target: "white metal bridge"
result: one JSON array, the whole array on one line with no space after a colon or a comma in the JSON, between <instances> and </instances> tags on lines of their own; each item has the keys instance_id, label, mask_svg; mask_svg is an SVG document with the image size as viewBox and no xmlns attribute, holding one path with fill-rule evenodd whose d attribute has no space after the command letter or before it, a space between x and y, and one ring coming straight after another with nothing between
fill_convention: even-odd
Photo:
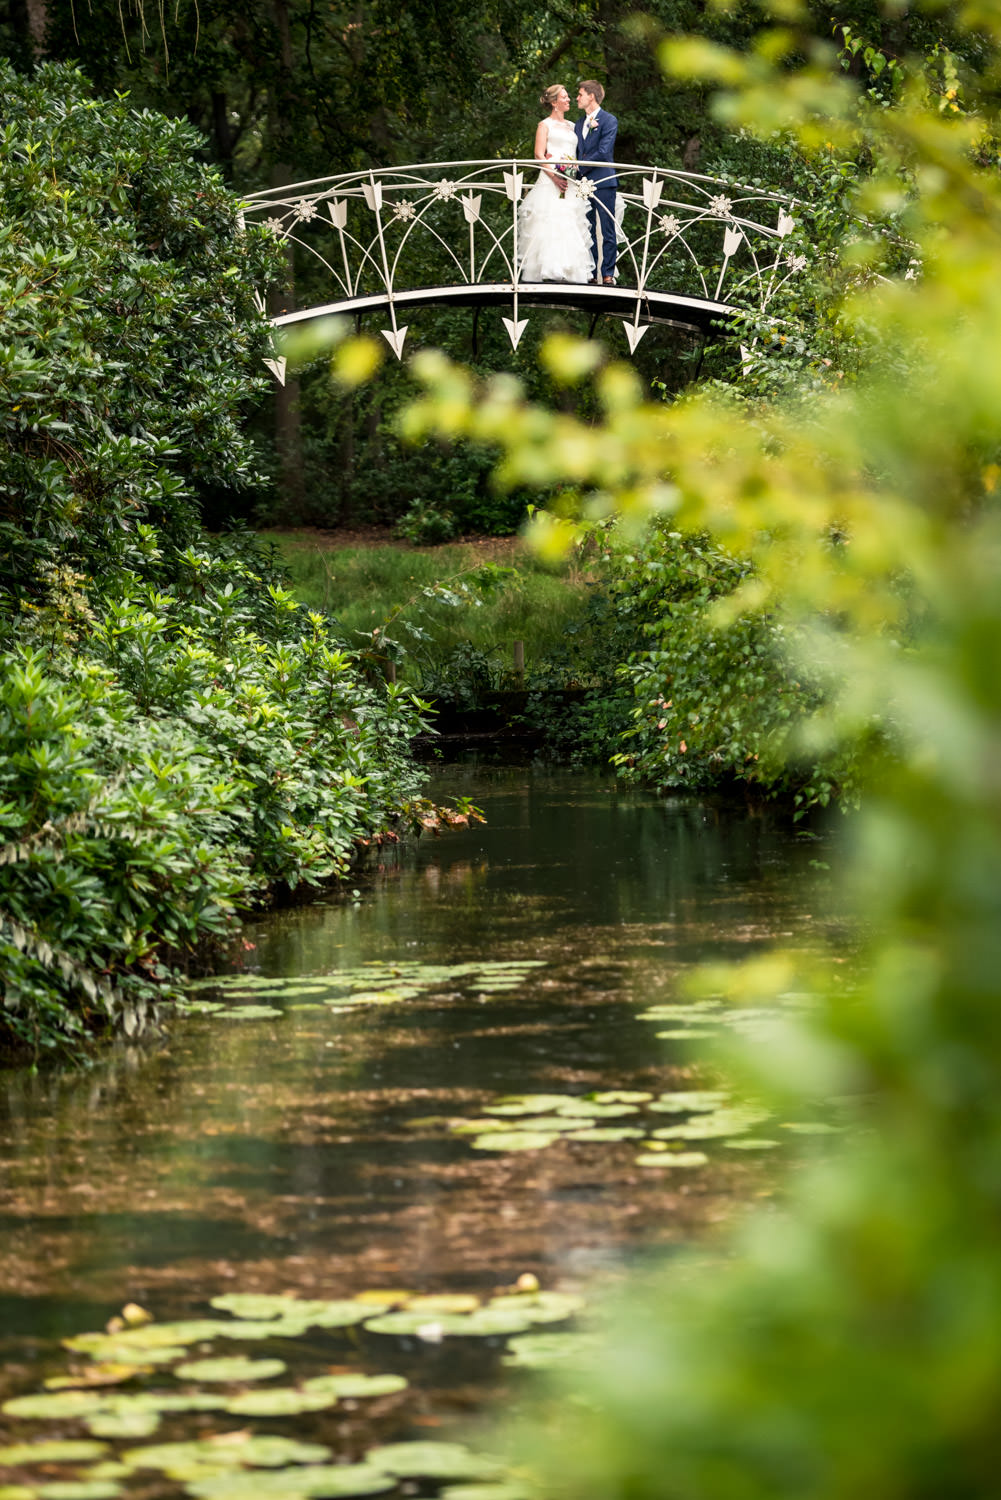
<instances>
[{"instance_id":1,"label":"white metal bridge","mask_svg":"<svg viewBox=\"0 0 1001 1500\"><path fill-rule=\"evenodd\" d=\"M781 287L808 265L798 203L761 188L664 168L619 163L618 224L601 226L619 237L616 286L523 282L520 273L517 207L540 168L531 158L435 163L352 172L258 192L245 201L244 218L263 224L281 241L307 250L317 263L303 282L322 289L316 305L278 314L271 321L279 327L328 315L381 312L389 326L381 330L398 358L402 357L410 310L423 305L498 307L514 349L528 323L524 310L532 306L573 307L593 314L621 317L631 353L650 325L660 322L707 335L739 310L765 311ZM588 178L569 183L567 192L592 192ZM285 379L283 358L268 361L278 379Z\"/></svg>"}]
</instances>

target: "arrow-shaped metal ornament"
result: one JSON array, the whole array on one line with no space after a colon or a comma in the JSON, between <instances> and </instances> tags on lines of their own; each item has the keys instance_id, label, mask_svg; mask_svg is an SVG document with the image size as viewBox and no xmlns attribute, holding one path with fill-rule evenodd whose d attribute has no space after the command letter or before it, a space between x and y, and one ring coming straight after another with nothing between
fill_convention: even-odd
<instances>
[{"instance_id":1,"label":"arrow-shaped metal ornament","mask_svg":"<svg viewBox=\"0 0 1001 1500\"><path fill-rule=\"evenodd\" d=\"M639 342L648 330L649 324L640 325L623 320L624 329L630 353L633 354Z\"/></svg>"},{"instance_id":2,"label":"arrow-shaped metal ornament","mask_svg":"<svg viewBox=\"0 0 1001 1500\"><path fill-rule=\"evenodd\" d=\"M521 336L528 324L528 319L518 320L516 317L512 319L503 317L502 321L509 335L513 349L517 349Z\"/></svg>"},{"instance_id":3,"label":"arrow-shaped metal ornament","mask_svg":"<svg viewBox=\"0 0 1001 1500\"><path fill-rule=\"evenodd\" d=\"M520 201L523 184L523 175L520 171L503 172L506 194L513 203Z\"/></svg>"},{"instance_id":4,"label":"arrow-shaped metal ornament","mask_svg":"<svg viewBox=\"0 0 1001 1500\"><path fill-rule=\"evenodd\" d=\"M647 178L642 180L642 193L644 206L651 211L657 207L661 198L664 184L660 180Z\"/></svg>"},{"instance_id":5,"label":"arrow-shaped metal ornament","mask_svg":"<svg viewBox=\"0 0 1001 1500\"><path fill-rule=\"evenodd\" d=\"M395 354L398 360L402 360L402 354L405 338L409 325L403 325L394 329L381 331Z\"/></svg>"}]
</instances>

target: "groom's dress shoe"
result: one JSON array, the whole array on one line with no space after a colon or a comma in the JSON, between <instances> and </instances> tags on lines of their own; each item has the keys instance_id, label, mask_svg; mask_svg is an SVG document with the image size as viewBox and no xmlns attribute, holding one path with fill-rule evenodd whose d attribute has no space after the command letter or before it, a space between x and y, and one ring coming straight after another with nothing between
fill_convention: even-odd
<instances>
[{"instance_id":1,"label":"groom's dress shoe","mask_svg":"<svg viewBox=\"0 0 1001 1500\"><path fill-rule=\"evenodd\" d=\"M603 284L607 286L615 286L615 281L614 277L607 276L603 278Z\"/></svg>"}]
</instances>

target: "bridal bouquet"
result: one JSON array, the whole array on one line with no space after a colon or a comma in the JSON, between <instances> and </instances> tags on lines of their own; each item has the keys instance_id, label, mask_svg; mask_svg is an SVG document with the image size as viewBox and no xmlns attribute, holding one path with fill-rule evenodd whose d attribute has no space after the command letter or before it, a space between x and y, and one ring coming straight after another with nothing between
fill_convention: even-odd
<instances>
[{"instance_id":1,"label":"bridal bouquet","mask_svg":"<svg viewBox=\"0 0 1001 1500\"><path fill-rule=\"evenodd\" d=\"M566 155L559 161L554 164L554 168L555 172L564 177L569 181L577 180L579 176L579 171L575 159Z\"/></svg>"}]
</instances>

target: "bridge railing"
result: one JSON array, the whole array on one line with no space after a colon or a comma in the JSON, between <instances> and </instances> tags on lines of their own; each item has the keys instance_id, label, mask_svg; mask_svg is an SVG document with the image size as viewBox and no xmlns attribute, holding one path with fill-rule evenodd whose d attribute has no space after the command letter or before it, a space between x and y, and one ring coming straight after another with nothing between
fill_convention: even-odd
<instances>
[{"instance_id":1,"label":"bridge railing","mask_svg":"<svg viewBox=\"0 0 1001 1500\"><path fill-rule=\"evenodd\" d=\"M399 355L403 346L396 315L400 295L421 288L502 285L511 293L513 318L505 321L515 346L519 338L518 295L523 288L517 207L536 180L540 165L531 158L425 163L352 172L260 192L246 199L245 216L315 257L320 277L310 276L311 289L320 288L321 306L275 317L278 324L325 311L361 311L374 300L388 308L392 328L385 335ZM624 163L615 165L619 183L616 224L598 211L603 233L618 237L618 286L633 290L637 330L645 293L667 292L726 309L737 307L764 309L786 281L804 269L807 259L797 231L797 204L764 189L671 169ZM589 195L594 187L587 176L568 183L567 192Z\"/></svg>"}]
</instances>

